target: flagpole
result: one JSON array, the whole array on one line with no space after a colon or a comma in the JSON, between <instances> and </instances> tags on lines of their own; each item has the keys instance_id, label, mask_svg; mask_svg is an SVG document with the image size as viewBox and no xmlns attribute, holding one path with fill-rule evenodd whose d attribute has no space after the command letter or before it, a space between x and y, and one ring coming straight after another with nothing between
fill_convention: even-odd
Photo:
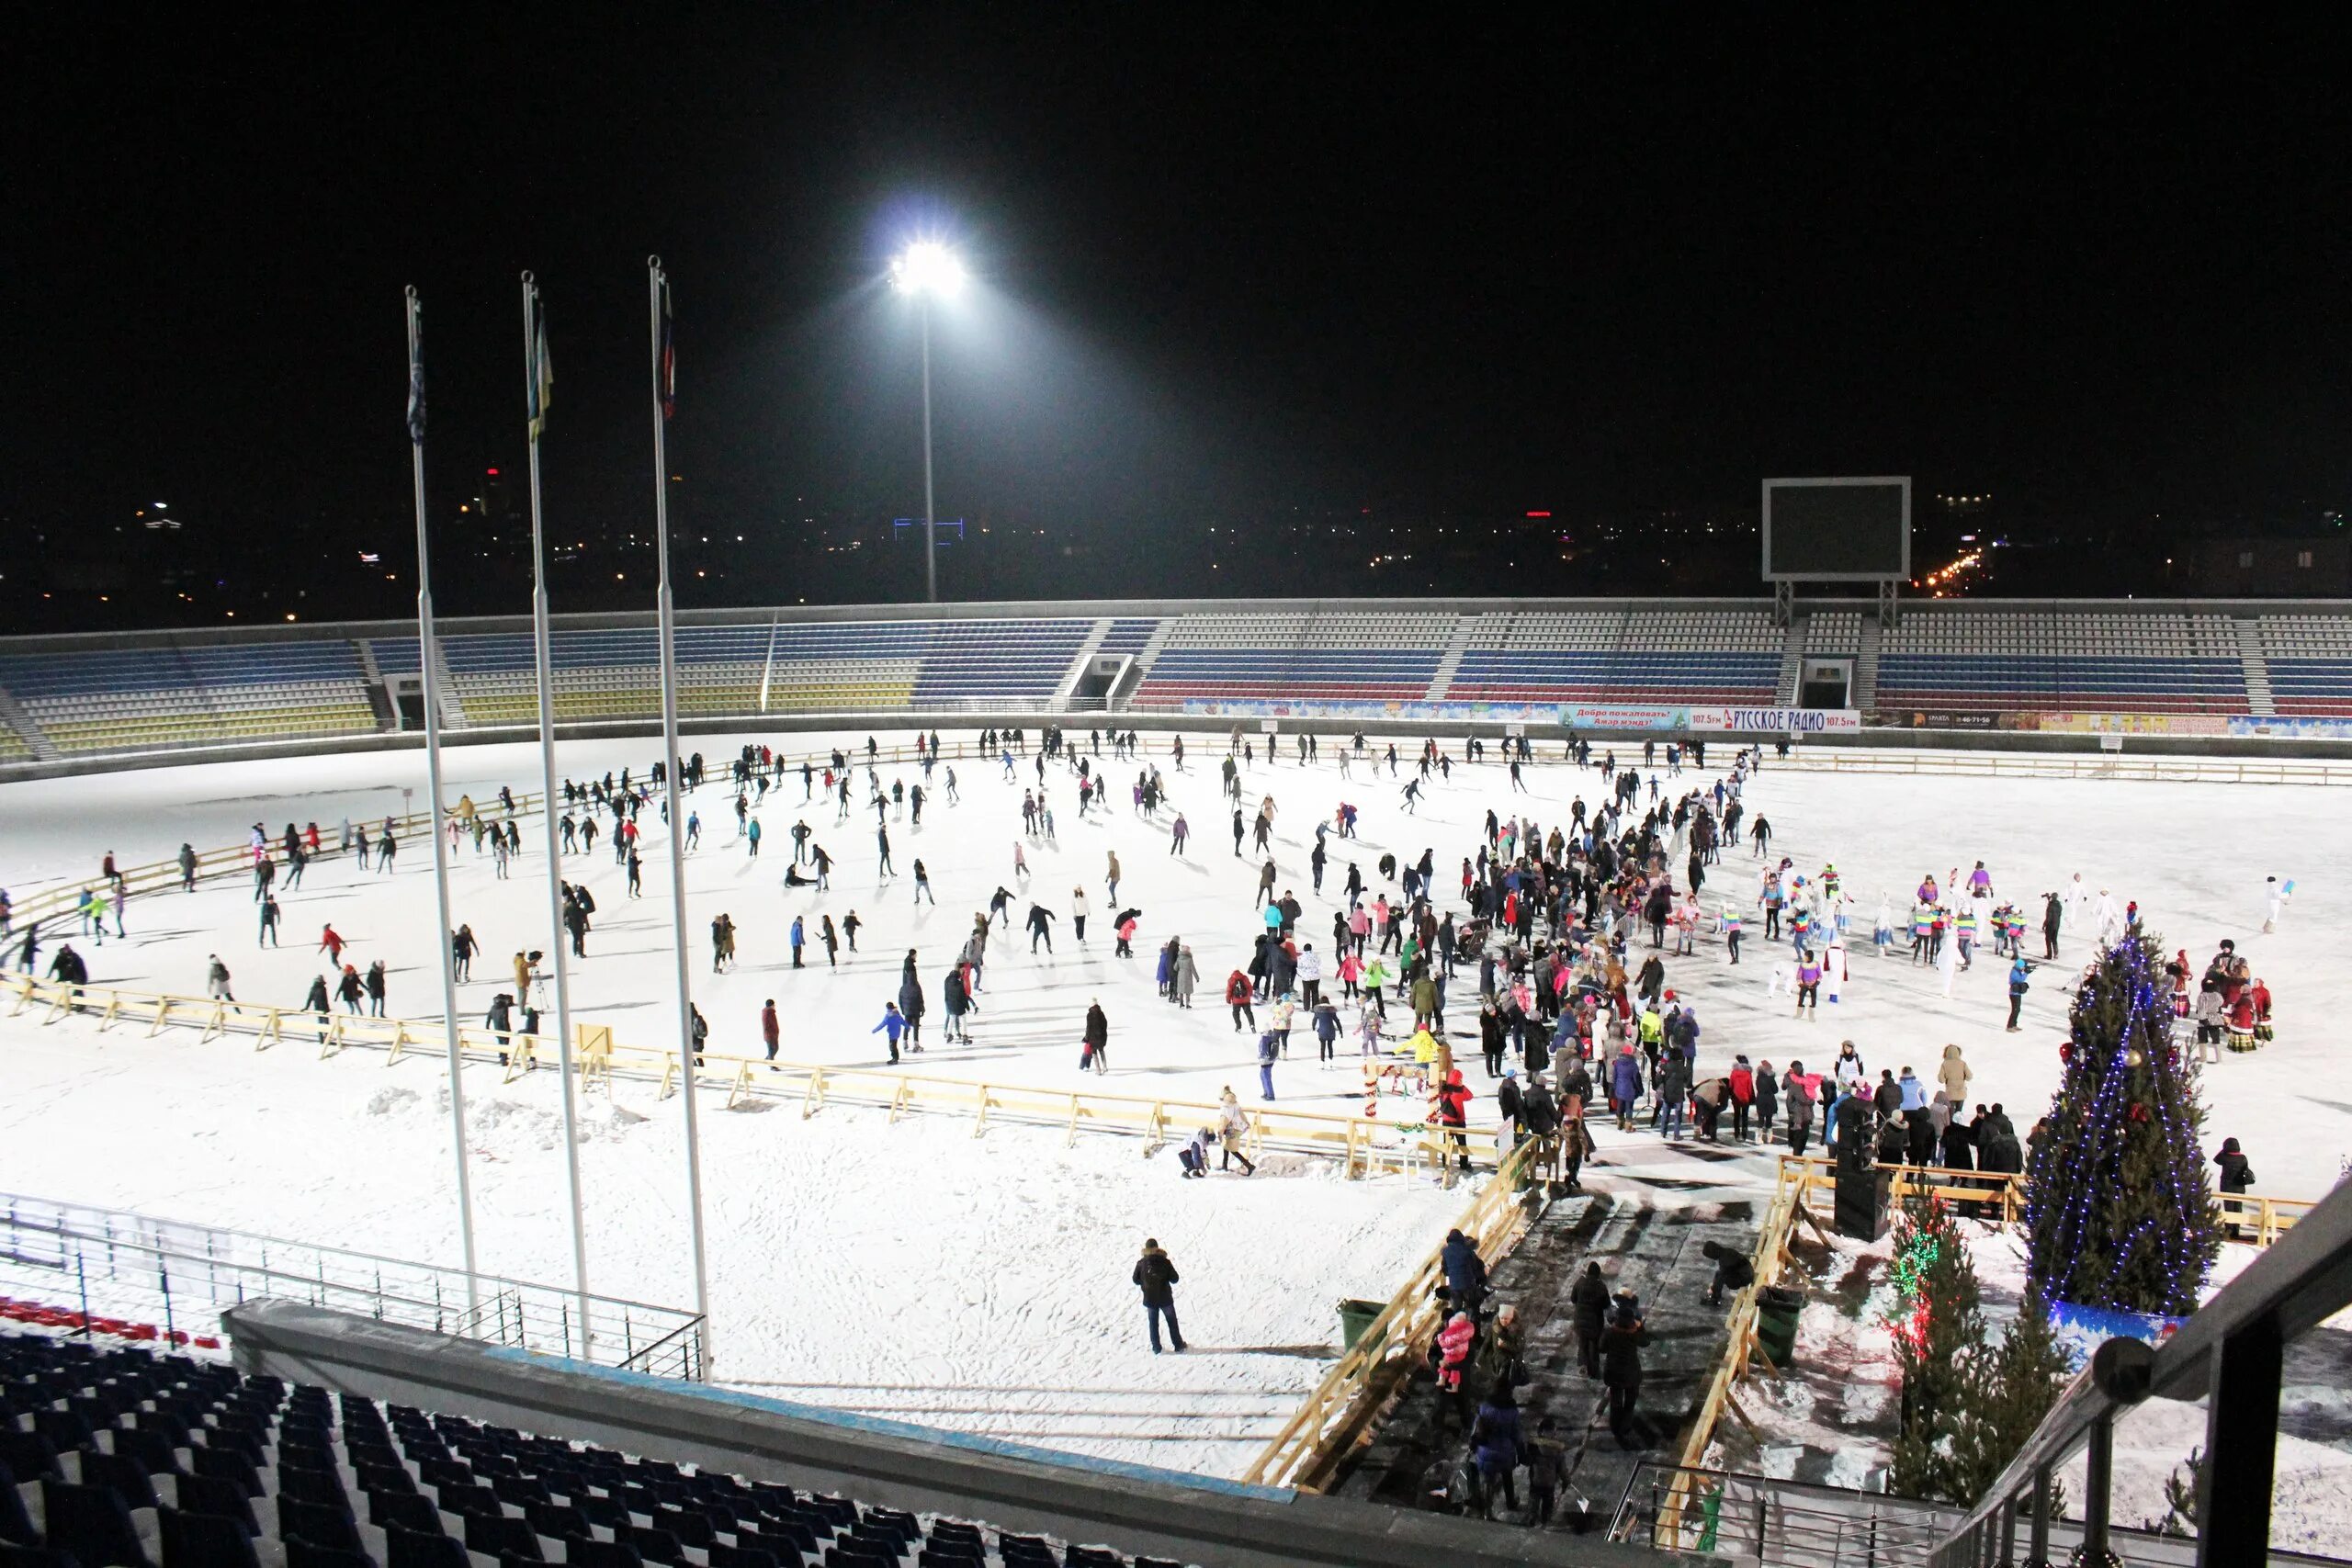
<instances>
[{"instance_id":1,"label":"flagpole","mask_svg":"<svg viewBox=\"0 0 2352 1568\"><path fill-rule=\"evenodd\" d=\"M411 367L410 424L417 538L419 649L428 774L430 834L433 846L452 1126L468 1312L479 1310L479 1284L469 1164L460 1022L457 1008L447 841L440 829L444 800L438 726L439 710L424 463L424 405L421 352L421 302L415 287L406 288L406 321Z\"/></svg>"},{"instance_id":2,"label":"flagpole","mask_svg":"<svg viewBox=\"0 0 2352 1568\"><path fill-rule=\"evenodd\" d=\"M542 401L541 326L537 319L538 293L532 272L522 273L527 400L532 415L528 430L528 480L534 572L533 625L537 678L548 904L553 937L555 994L563 1135L574 1278L583 1351L593 1341L573 1079L574 1042L569 993L568 933L563 921L558 778L556 769L549 600L547 589L538 435L547 412Z\"/></svg>"},{"instance_id":3,"label":"flagpole","mask_svg":"<svg viewBox=\"0 0 2352 1568\"><path fill-rule=\"evenodd\" d=\"M699 1155L694 1030L684 852L684 826L679 784L680 763L673 604L667 525L666 423L673 404L673 360L665 311L667 281L657 255L648 262L652 362L652 415L655 460L659 646L662 718L664 775L669 819L669 844L687 1171L692 1264L705 1376L712 1355L704 1212Z\"/></svg>"}]
</instances>

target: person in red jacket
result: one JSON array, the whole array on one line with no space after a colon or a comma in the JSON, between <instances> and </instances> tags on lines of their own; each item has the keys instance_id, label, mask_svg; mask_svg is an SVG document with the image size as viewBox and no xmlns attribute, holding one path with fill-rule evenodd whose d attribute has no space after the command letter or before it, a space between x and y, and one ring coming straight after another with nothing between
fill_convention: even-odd
<instances>
[{"instance_id":1,"label":"person in red jacket","mask_svg":"<svg viewBox=\"0 0 2352 1568\"><path fill-rule=\"evenodd\" d=\"M342 952L346 942L334 929L330 923L324 926L319 950L328 953L331 964L340 964Z\"/></svg>"},{"instance_id":2,"label":"person in red jacket","mask_svg":"<svg viewBox=\"0 0 2352 1568\"><path fill-rule=\"evenodd\" d=\"M1744 1142L1748 1140L1750 1108L1755 1099L1755 1075L1747 1058L1739 1054L1729 1075L1729 1088L1734 1116L1734 1131L1736 1139Z\"/></svg>"},{"instance_id":3,"label":"person in red jacket","mask_svg":"<svg viewBox=\"0 0 2352 1568\"><path fill-rule=\"evenodd\" d=\"M1241 970L1236 969L1229 976L1225 997L1231 1010L1234 1030L1240 1032L1246 1020L1250 1028L1254 1030L1255 1025L1251 981Z\"/></svg>"},{"instance_id":4,"label":"person in red jacket","mask_svg":"<svg viewBox=\"0 0 2352 1568\"><path fill-rule=\"evenodd\" d=\"M1462 1169L1466 1173L1471 1168L1466 1133L1467 1105L1475 1093L1464 1084L1461 1069L1455 1068L1448 1074L1446 1082L1434 1092L1435 1118L1442 1129L1444 1155L1441 1161L1441 1169L1454 1155L1459 1154Z\"/></svg>"},{"instance_id":5,"label":"person in red jacket","mask_svg":"<svg viewBox=\"0 0 2352 1568\"><path fill-rule=\"evenodd\" d=\"M773 1066L780 1043L780 1024L774 999L768 998L764 1002L760 1017L762 1034L771 1071L781 1070Z\"/></svg>"}]
</instances>

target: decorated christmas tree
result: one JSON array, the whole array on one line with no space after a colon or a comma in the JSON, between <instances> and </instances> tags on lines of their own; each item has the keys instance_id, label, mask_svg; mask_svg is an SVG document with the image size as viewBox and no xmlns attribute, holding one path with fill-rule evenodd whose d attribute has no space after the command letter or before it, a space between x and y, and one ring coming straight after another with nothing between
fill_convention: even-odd
<instances>
[{"instance_id":1,"label":"decorated christmas tree","mask_svg":"<svg viewBox=\"0 0 2352 1568\"><path fill-rule=\"evenodd\" d=\"M1984 1342L1979 1288L1967 1246L1951 1209L1932 1197L1908 1205L1897 1222L1891 1275L1897 1300L1888 1314L1901 1381L1902 1421L1893 1457L1890 1488L1902 1495L1973 1503L1963 1464L1972 1416L1972 1375Z\"/></svg>"},{"instance_id":2,"label":"decorated christmas tree","mask_svg":"<svg viewBox=\"0 0 2352 1568\"><path fill-rule=\"evenodd\" d=\"M2086 979L2071 1016L2070 1039L2060 1046L2063 1077L2027 1169L2028 1284L2037 1300L2154 1314L2188 1314L2221 1242L2220 1224L2199 1142L2203 1120L2194 1061L2175 1043L2167 984L2158 946L2144 935L2132 935L2108 950Z\"/></svg>"}]
</instances>

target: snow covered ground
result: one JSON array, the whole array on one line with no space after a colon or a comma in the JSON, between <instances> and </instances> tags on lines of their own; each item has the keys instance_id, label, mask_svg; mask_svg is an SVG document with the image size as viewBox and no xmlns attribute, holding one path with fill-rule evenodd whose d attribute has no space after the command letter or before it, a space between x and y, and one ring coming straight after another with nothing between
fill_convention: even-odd
<instances>
[{"instance_id":1,"label":"snow covered ground","mask_svg":"<svg viewBox=\"0 0 2352 1568\"><path fill-rule=\"evenodd\" d=\"M1170 1160L1106 1136L1064 1150L1058 1134L857 1113L721 1112L713 1095L705 1122L724 1374L865 1408L985 1406L968 1424L1100 1452L1229 1472L1250 1448L1201 1434L1267 1431L1321 1368L1295 1347L1329 1344L1334 1298L1386 1295L1468 1197L1397 1180L1349 1184L1315 1167L1279 1180L1178 1184ZM1155 757L1194 834L1185 858L1126 799L1137 764L1109 761L1111 810L1081 821L1067 773L1047 770L1058 841L1023 838L1018 805L1035 773L961 760L957 806L937 778L921 826L890 820L897 878L876 874L874 814L802 802L797 776L763 807L763 852L749 857L719 787L694 796L705 834L687 868L695 995L720 1050L757 1055L759 1004L777 998L789 1058L851 1065L885 1060L876 1023L912 947L933 1005L932 1048L910 1065L935 1074L1077 1089L1077 1035L1090 997L1110 1013L1114 1070L1085 1088L1193 1100L1255 1090L1254 1052L1217 1003L1224 976L1247 959L1258 861L1236 858L1215 774L1223 738L1197 735L1186 773ZM1947 1042L1961 1044L1978 1075L1971 1095L2030 1120L2056 1081L2064 966L2040 972L2021 1035L2005 1035L2003 972L1985 960L1944 997L1939 976L1867 951L1877 901L1984 858L2002 896L2026 901L2074 875L2141 903L2152 930L2198 961L2233 936L2278 998L2278 1043L2206 1071L2211 1141L2240 1135L2267 1192L2318 1197L2352 1150L2352 1100L2336 1092L2322 1021L2352 1002L2338 957L2352 859L2335 793L2313 787L1828 775L1767 770L1747 795L1808 874L1834 861L1856 903L1852 983L1811 1022L1765 993L1772 958L1756 919L1736 969L1713 938L1668 974L1702 1019L1702 1072L1722 1071L1733 1054L1822 1066L1849 1036L1872 1066L1930 1067ZM0 1019L0 1187L447 1260L458 1250L435 1061L353 1054L324 1064L235 1042L40 1026ZM0 874L15 894L93 872L108 849L128 864L241 840L250 825L379 817L423 793L423 757L403 752L174 768L0 785ZM331 920L360 966L385 959L396 1014L439 1014L431 856L411 842L389 879L330 859L282 899L287 946L256 949L252 894L234 882L133 902L127 942L74 939L98 984L200 993L208 953L230 964L239 998L297 1004L324 961L314 942ZM1302 933L1324 949L1350 858L1379 891L1378 856L1434 850L1441 890L1453 887L1487 807L1564 822L1570 798L1600 799L1599 775L1548 762L1515 795L1498 767L1458 768L1408 815L1387 773L1341 778L1329 743L1318 766L1250 767L1244 799L1275 796L1279 881L1306 904ZM584 1149L595 1287L664 1303L686 1299L677 1104L624 1084ZM569 1273L548 1077L504 1089L473 1070L485 1268L559 1282ZM601 906L574 987L576 1016L654 1044L673 1016L664 829L646 813L646 898L632 901L605 847L566 861ZM455 873L455 912L485 944L459 1008L478 1021L519 948L552 948L536 822L511 882L466 847ZM1183 1269L1187 1331L1217 1357L1150 1359L1125 1271L1144 1234L1166 1242ZM937 1043L938 979L1000 883L1017 892L1014 928L997 931L969 1047ZM1603 1157L1618 1176L1666 1173L1712 1191L1768 1182L1768 1154L1707 1163L1603 1130ZM1321 1070L1304 1030L1275 1077L1284 1105L1353 1113L1363 1087L1352 1059ZM534 748L451 748L449 795L537 787ZM1152 950L1174 933L1193 945L1203 979L1189 1014L1155 997ZM780 887L799 818L837 857L829 895ZM1338 840L1321 897L1306 865L1315 824L1344 799L1363 808L1362 840ZM651 759L641 740L566 744L559 766L582 779ZM1124 862L1118 903L1144 910L1135 960L1112 956L1106 852ZM1752 899L1758 863L1740 847L1712 873L1707 901ZM861 916L860 953L827 968L815 917ZM1465 973L1448 1016L1489 1119ZM741 928L739 966L710 974L708 922L725 909ZM1033 955L1018 922L1032 895L1056 913L1055 953ZM2260 935L2262 877L2300 884L2278 933ZM792 970L784 934L794 912L808 916L811 968ZM1068 919L1072 887L1085 887L1093 919L1080 946ZM925 861L939 904L914 905L914 859ZM721 762L737 742L706 736L694 743ZM1112 1416L1167 1394L1148 1418ZM1012 874L1018 840L1035 876Z\"/></svg>"}]
</instances>

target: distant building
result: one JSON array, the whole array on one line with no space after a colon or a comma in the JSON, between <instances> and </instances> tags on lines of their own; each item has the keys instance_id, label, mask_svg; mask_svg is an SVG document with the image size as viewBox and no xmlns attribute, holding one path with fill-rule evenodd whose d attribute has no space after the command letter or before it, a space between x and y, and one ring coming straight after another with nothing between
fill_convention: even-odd
<instances>
[{"instance_id":1,"label":"distant building","mask_svg":"<svg viewBox=\"0 0 2352 1568\"><path fill-rule=\"evenodd\" d=\"M2214 536L2194 541L2193 580L2183 587L2196 596L2305 598L2352 595L2352 536L2333 533L2298 536Z\"/></svg>"}]
</instances>

